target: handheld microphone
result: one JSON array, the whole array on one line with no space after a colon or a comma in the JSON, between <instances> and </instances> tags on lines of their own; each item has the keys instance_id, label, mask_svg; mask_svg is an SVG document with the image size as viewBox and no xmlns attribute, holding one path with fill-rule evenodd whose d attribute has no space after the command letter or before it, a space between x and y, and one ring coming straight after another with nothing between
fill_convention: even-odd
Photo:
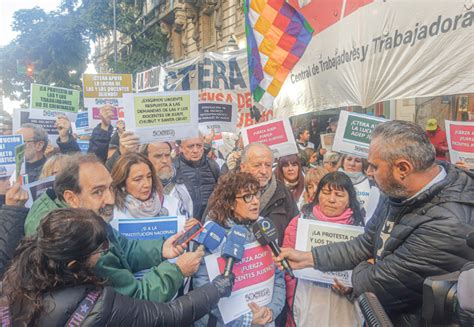
<instances>
[{"instance_id":1,"label":"handheld microphone","mask_svg":"<svg viewBox=\"0 0 474 327\"><path fill-rule=\"evenodd\" d=\"M278 256L281 252L280 248L278 244L278 231L273 223L269 219L263 218L253 223L252 228L254 234L258 242L262 245L269 245L274 255ZM291 278L295 278L293 271L286 258L282 262L282 266Z\"/></svg>"},{"instance_id":2,"label":"handheld microphone","mask_svg":"<svg viewBox=\"0 0 474 327\"><path fill-rule=\"evenodd\" d=\"M203 230L197 237L194 241L202 245L211 252L217 248L222 242L226 234L226 232L224 228L218 224L212 221L208 221L203 225Z\"/></svg>"},{"instance_id":3,"label":"handheld microphone","mask_svg":"<svg viewBox=\"0 0 474 327\"><path fill-rule=\"evenodd\" d=\"M223 248L221 256L227 260L225 266L223 276L228 277L232 271L233 266L235 262L241 261L244 251L244 246L246 242L246 228L242 226L237 225L233 226L227 236L227 238Z\"/></svg>"}]
</instances>

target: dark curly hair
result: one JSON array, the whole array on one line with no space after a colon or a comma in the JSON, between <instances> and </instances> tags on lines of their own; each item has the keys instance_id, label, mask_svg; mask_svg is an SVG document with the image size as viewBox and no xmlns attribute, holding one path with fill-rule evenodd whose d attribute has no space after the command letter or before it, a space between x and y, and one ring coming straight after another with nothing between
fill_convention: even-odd
<instances>
[{"instance_id":1,"label":"dark curly hair","mask_svg":"<svg viewBox=\"0 0 474 327\"><path fill-rule=\"evenodd\" d=\"M226 226L226 219L234 219L233 208L236 201L236 197L240 191L248 190L252 192L256 192L260 189L260 185L257 179L249 173L245 172L231 172L221 177L218 182L209 200L209 213L207 217L223 226Z\"/></svg>"},{"instance_id":2,"label":"dark curly hair","mask_svg":"<svg viewBox=\"0 0 474 327\"><path fill-rule=\"evenodd\" d=\"M11 265L4 275L3 284L3 294L7 299L9 307L17 310L11 310L14 324L20 322L26 325L34 325L43 309L43 297L45 293L64 288L86 284L94 285L101 288L103 281L96 277L88 263L91 254L99 248L107 239L107 226L103 219L92 211L84 209L68 209L58 209L49 213L42 221L38 229L37 234L23 238L17 249Z\"/></svg>"}]
</instances>

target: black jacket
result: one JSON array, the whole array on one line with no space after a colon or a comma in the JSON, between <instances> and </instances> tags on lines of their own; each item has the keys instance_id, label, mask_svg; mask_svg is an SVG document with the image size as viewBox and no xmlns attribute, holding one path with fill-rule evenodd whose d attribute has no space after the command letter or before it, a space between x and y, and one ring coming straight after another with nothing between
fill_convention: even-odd
<instances>
[{"instance_id":1,"label":"black jacket","mask_svg":"<svg viewBox=\"0 0 474 327\"><path fill-rule=\"evenodd\" d=\"M4 273L14 255L15 250L21 239L24 235L24 227L25 219L30 209L4 205L0 209L0 278Z\"/></svg>"},{"instance_id":2,"label":"black jacket","mask_svg":"<svg viewBox=\"0 0 474 327\"><path fill-rule=\"evenodd\" d=\"M161 304L128 297L120 294L110 287L105 287L102 291L94 306L80 326L138 326L142 327L153 326L188 326L209 312L217 303L221 297L217 288L214 284L210 283L179 298L169 303ZM93 288L91 286L81 285L53 292L44 297L45 312L39 318L35 326L64 326L81 302ZM22 309L13 307L12 311L17 315L22 316L24 312L18 313Z\"/></svg>"},{"instance_id":3,"label":"black jacket","mask_svg":"<svg viewBox=\"0 0 474 327\"><path fill-rule=\"evenodd\" d=\"M202 219L205 210L210 196L216 184L219 177L220 171L218 164L213 160L207 158L205 153L199 162L192 162L185 159L182 154L173 162L176 170L176 178L183 181L187 188L193 201L193 216L198 219Z\"/></svg>"},{"instance_id":4,"label":"black jacket","mask_svg":"<svg viewBox=\"0 0 474 327\"><path fill-rule=\"evenodd\" d=\"M283 183L277 180L277 186L274 194L270 200L266 205L260 212L261 217L269 218L275 224L279 234L279 242L280 246L283 243L284 233L287 227L291 220L299 214L299 211L291 193L285 186Z\"/></svg>"},{"instance_id":5,"label":"black jacket","mask_svg":"<svg viewBox=\"0 0 474 327\"><path fill-rule=\"evenodd\" d=\"M40 159L32 163L25 162L25 172L28 176L28 183L31 183L37 181L40 175L44 165L47 160L48 159L44 156Z\"/></svg>"},{"instance_id":6,"label":"black jacket","mask_svg":"<svg viewBox=\"0 0 474 327\"><path fill-rule=\"evenodd\" d=\"M313 255L317 269L324 271L333 271L353 269L352 280L354 295L358 296L366 291L374 293L394 320L396 325L416 325L420 318L423 282L426 277L440 275L459 270L469 261L474 261L474 251L466 245L466 235L474 230L474 189L473 176L460 170L449 164L443 163L447 175L444 180L434 185L413 199L402 204L387 198L381 198L373 217L366 226L364 234L349 242L339 243L313 248ZM366 260L375 257L375 264L370 264Z\"/></svg>"}]
</instances>

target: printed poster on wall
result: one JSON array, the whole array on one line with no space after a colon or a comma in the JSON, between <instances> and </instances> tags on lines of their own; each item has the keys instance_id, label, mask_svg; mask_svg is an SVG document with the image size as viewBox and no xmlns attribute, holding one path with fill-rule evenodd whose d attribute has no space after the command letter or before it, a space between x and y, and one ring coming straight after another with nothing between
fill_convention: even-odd
<instances>
[{"instance_id":1,"label":"printed poster on wall","mask_svg":"<svg viewBox=\"0 0 474 327\"><path fill-rule=\"evenodd\" d=\"M31 118L37 118L41 119L46 116L53 117L57 117L62 115L66 115L70 121L75 121L75 119L79 109L79 105L80 91L76 90L52 86L37 84L31 84L31 99L30 103L31 113Z\"/></svg>"},{"instance_id":2,"label":"printed poster on wall","mask_svg":"<svg viewBox=\"0 0 474 327\"><path fill-rule=\"evenodd\" d=\"M124 105L123 94L132 93L132 74L84 74L83 77L84 101L84 105L87 109L88 115L88 120L89 128L93 128L101 122L100 117L100 108L105 105L110 105L114 108L113 111L112 125L115 125L118 119L123 119L123 109Z\"/></svg>"},{"instance_id":3,"label":"printed poster on wall","mask_svg":"<svg viewBox=\"0 0 474 327\"><path fill-rule=\"evenodd\" d=\"M204 135L209 134L213 129L216 134L224 132L236 133L237 112L237 108L234 103L216 102L208 102L202 103L202 102L198 104L198 115L199 129Z\"/></svg>"},{"instance_id":4,"label":"printed poster on wall","mask_svg":"<svg viewBox=\"0 0 474 327\"><path fill-rule=\"evenodd\" d=\"M15 172L16 166L16 153L15 151L16 147L23 144L23 135L0 135L0 177L7 177L11 176Z\"/></svg>"},{"instance_id":5,"label":"printed poster on wall","mask_svg":"<svg viewBox=\"0 0 474 327\"><path fill-rule=\"evenodd\" d=\"M111 221L111 226L118 230L123 235L130 239L143 240L150 240L159 239L163 237L166 239L176 234L180 230L184 228L185 219L184 217L170 216L159 216L161 217L144 218L115 219Z\"/></svg>"},{"instance_id":6,"label":"printed poster on wall","mask_svg":"<svg viewBox=\"0 0 474 327\"><path fill-rule=\"evenodd\" d=\"M359 235L364 233L364 228L362 227L323 222L319 222L311 219L304 219L300 218L298 221L297 235L295 249L303 251L310 251L312 247L330 244L338 242L350 241ZM352 288L351 279L352 271L326 272L324 273L318 270L311 268L306 268L304 269L294 271L296 277L299 278L332 285L334 282L334 278L336 278L343 284Z\"/></svg>"},{"instance_id":7,"label":"printed poster on wall","mask_svg":"<svg viewBox=\"0 0 474 327\"><path fill-rule=\"evenodd\" d=\"M233 287L231 296L227 298L222 298L218 303L218 307L224 322L226 324L249 312L250 312L249 303L253 302L260 306L264 306L270 303L272 299L273 293L275 269L272 258L272 252L268 246L261 246L257 241L249 244L245 245L244 253L241 261L234 264L232 271L235 276L235 282ZM204 258L210 281L212 280L224 271L226 260L220 256L220 253L214 253Z\"/></svg>"},{"instance_id":8,"label":"printed poster on wall","mask_svg":"<svg viewBox=\"0 0 474 327\"><path fill-rule=\"evenodd\" d=\"M470 169L474 169L474 122L461 122L445 120L446 129L446 133L449 151L450 155L450 159L453 164L461 161L465 162Z\"/></svg>"},{"instance_id":9,"label":"printed poster on wall","mask_svg":"<svg viewBox=\"0 0 474 327\"><path fill-rule=\"evenodd\" d=\"M197 91L177 91L175 92L151 93L137 93L125 95L125 102L126 106L125 115L125 120L127 123L127 129L135 132L140 138L140 143L148 143L156 141L170 141L198 137L198 96Z\"/></svg>"},{"instance_id":10,"label":"printed poster on wall","mask_svg":"<svg viewBox=\"0 0 474 327\"><path fill-rule=\"evenodd\" d=\"M341 111L333 143L332 150L333 151L349 154L364 158L368 157L369 148L372 132L379 123L387 121L386 119L372 116L354 113L345 111Z\"/></svg>"},{"instance_id":11,"label":"printed poster on wall","mask_svg":"<svg viewBox=\"0 0 474 327\"><path fill-rule=\"evenodd\" d=\"M12 127L14 131L20 129L23 124L30 123L41 126L45 129L48 134L48 142L54 147L58 147L56 142L59 135L58 131L55 125L56 118L48 115L43 115L41 119L39 115L35 115L36 118L31 118L31 109L14 109L13 116Z\"/></svg>"},{"instance_id":12,"label":"printed poster on wall","mask_svg":"<svg viewBox=\"0 0 474 327\"><path fill-rule=\"evenodd\" d=\"M243 146L256 142L267 144L274 153L275 157L280 157L298 153L298 151L289 119L288 118L284 118L255 125L242 129Z\"/></svg>"}]
</instances>

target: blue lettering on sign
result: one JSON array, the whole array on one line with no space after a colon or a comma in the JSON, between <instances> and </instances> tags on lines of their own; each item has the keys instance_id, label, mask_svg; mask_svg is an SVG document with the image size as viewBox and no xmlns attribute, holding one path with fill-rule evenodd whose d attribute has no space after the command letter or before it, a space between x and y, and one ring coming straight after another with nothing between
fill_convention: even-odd
<instances>
[{"instance_id":1,"label":"blue lettering on sign","mask_svg":"<svg viewBox=\"0 0 474 327\"><path fill-rule=\"evenodd\" d=\"M160 239L162 236L166 239L173 235L177 233L178 224L177 220L158 221L146 222L141 221L137 219L136 223L132 222L122 223L119 222L119 232L123 235L130 239L145 240L149 240Z\"/></svg>"}]
</instances>

